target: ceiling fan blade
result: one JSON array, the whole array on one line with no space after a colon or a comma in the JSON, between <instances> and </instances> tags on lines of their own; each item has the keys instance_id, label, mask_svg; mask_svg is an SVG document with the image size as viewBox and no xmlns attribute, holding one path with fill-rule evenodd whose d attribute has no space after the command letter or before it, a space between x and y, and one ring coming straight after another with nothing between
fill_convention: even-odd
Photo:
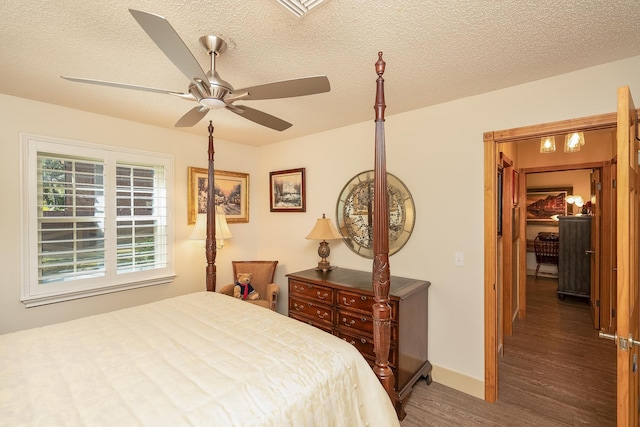
<instances>
[{"instance_id":1,"label":"ceiling fan blade","mask_svg":"<svg viewBox=\"0 0 640 427\"><path fill-rule=\"evenodd\" d=\"M133 9L129 9L129 11L143 29L155 43L186 77L196 84L204 84L208 89L209 85L208 78L198 62L178 34L164 17L154 14Z\"/></svg>"},{"instance_id":2,"label":"ceiling fan blade","mask_svg":"<svg viewBox=\"0 0 640 427\"><path fill-rule=\"evenodd\" d=\"M189 99L196 99L190 94L186 94L179 92L156 88L120 83L91 79L82 78L66 76L60 76L64 79L75 82L85 83L120 88L137 90L158 93L166 94L170 94L176 96Z\"/></svg>"},{"instance_id":3,"label":"ceiling fan blade","mask_svg":"<svg viewBox=\"0 0 640 427\"><path fill-rule=\"evenodd\" d=\"M226 108L231 111L247 119L264 126L279 131L283 131L292 126L292 124L276 117L258 110L245 106L227 105Z\"/></svg>"},{"instance_id":4,"label":"ceiling fan blade","mask_svg":"<svg viewBox=\"0 0 640 427\"><path fill-rule=\"evenodd\" d=\"M330 91L329 79L325 76L308 77L274 82L256 86L235 90L234 94L225 98L225 102L232 102L239 99L256 100L275 99L311 95Z\"/></svg>"},{"instance_id":5,"label":"ceiling fan blade","mask_svg":"<svg viewBox=\"0 0 640 427\"><path fill-rule=\"evenodd\" d=\"M199 106L190 110L184 115L176 122L175 127L189 127L193 126L199 122L208 113L209 109L205 107Z\"/></svg>"}]
</instances>

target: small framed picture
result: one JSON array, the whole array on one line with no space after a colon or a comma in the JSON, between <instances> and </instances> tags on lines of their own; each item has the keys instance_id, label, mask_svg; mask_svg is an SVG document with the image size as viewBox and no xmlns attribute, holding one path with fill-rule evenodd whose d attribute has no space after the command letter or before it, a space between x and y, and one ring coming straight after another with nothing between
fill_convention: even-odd
<instances>
[{"instance_id":1,"label":"small framed picture","mask_svg":"<svg viewBox=\"0 0 640 427\"><path fill-rule=\"evenodd\" d=\"M270 212L306 212L305 168L278 171L270 172Z\"/></svg>"},{"instance_id":2,"label":"small framed picture","mask_svg":"<svg viewBox=\"0 0 640 427\"><path fill-rule=\"evenodd\" d=\"M214 183L215 205L221 207L226 215L226 219L228 223L249 223L249 174L244 173L214 170ZM208 181L208 170L204 168L188 167L188 224L194 224L198 213L206 213L207 207Z\"/></svg>"}]
</instances>

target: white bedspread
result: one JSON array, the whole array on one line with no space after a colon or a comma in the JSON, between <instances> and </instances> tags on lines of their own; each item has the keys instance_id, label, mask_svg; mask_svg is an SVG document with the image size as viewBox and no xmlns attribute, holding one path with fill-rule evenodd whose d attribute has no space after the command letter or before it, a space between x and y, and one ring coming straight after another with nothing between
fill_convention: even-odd
<instances>
[{"instance_id":1,"label":"white bedspread","mask_svg":"<svg viewBox=\"0 0 640 427\"><path fill-rule=\"evenodd\" d=\"M353 346L331 335L277 313L216 293L200 292L141 306L54 325L0 336L0 425L5 426L294 426L399 426L394 410L387 395L369 366Z\"/></svg>"}]
</instances>

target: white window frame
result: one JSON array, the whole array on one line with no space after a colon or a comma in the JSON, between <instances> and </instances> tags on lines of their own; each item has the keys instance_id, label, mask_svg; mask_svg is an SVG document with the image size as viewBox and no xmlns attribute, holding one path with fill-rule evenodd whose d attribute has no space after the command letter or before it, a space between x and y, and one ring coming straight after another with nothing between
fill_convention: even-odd
<instances>
[{"instance_id":1,"label":"white window frame","mask_svg":"<svg viewBox=\"0 0 640 427\"><path fill-rule=\"evenodd\" d=\"M168 283L175 278L174 239L174 212L173 193L174 187L173 156L168 154L140 151L123 148L21 133L21 221L22 279L21 300L27 307L31 307L125 290ZM109 224L113 234L105 234L105 256L108 264L105 276L43 284L38 284L38 198L37 194L38 182L38 152L77 157L96 158L104 160L105 223ZM163 167L166 186L166 262L165 267L117 274L114 261L116 252L116 186L115 171L118 162L132 164Z\"/></svg>"}]
</instances>

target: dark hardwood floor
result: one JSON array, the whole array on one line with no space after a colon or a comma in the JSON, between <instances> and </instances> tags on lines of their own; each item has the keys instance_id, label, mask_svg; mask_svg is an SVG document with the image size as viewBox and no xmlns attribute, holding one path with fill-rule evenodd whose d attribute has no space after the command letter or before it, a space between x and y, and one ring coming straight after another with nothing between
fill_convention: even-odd
<instances>
[{"instance_id":1,"label":"dark hardwood floor","mask_svg":"<svg viewBox=\"0 0 640 427\"><path fill-rule=\"evenodd\" d=\"M492 404L437 383L437 376L430 386L424 380L417 383L406 407L407 416L401 423L401 427L438 426L593 426L603 427L616 425L616 357L614 343L599 338L591 319L590 309L587 300L567 297L562 301L556 297L557 280L528 277L527 292L527 318L515 320L513 335L504 338L504 355L499 362L499 393L497 402Z\"/></svg>"}]
</instances>

